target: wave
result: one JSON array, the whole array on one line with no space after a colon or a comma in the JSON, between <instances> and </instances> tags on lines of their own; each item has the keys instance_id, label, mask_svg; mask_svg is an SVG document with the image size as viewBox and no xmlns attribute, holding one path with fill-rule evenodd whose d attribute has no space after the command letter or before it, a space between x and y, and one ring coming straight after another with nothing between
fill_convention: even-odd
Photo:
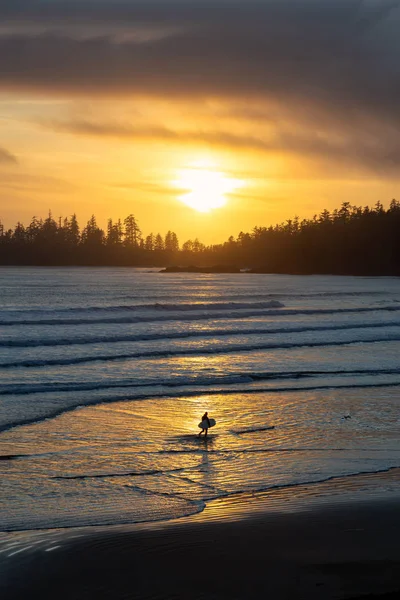
<instances>
[{"instance_id":1,"label":"wave","mask_svg":"<svg viewBox=\"0 0 400 600\"><path fill-rule=\"evenodd\" d=\"M153 309L179 312L184 311L224 310L261 309L265 309L280 308L285 306L281 302L277 301L244 302L240 303L233 301L229 302L183 303L172 304L168 303L156 303L152 305L140 305L140 309Z\"/></svg>"},{"instance_id":2,"label":"wave","mask_svg":"<svg viewBox=\"0 0 400 600\"><path fill-rule=\"evenodd\" d=\"M276 300L267 300L269 301L249 302L238 302L232 301L226 302L222 301L218 302L201 302L191 303L187 302L169 303L165 303L159 302L143 304L128 304L97 306L80 306L82 307L52 308L47 307L44 309L37 308L31 309L23 309L14 311L34 314L47 313L78 313L96 312L137 311L159 310L160 311L188 311L211 310L224 310L254 308L262 309L277 308L284 306L282 303Z\"/></svg>"},{"instance_id":3,"label":"wave","mask_svg":"<svg viewBox=\"0 0 400 600\"><path fill-rule=\"evenodd\" d=\"M129 471L113 473L101 473L89 474L73 475L57 476L51 477L52 479L71 480L80 480L98 478L107 478L128 476L132 477L136 477L152 475L156 475L177 472L184 471L187 467L182 467L180 468L170 469L166 470L156 469L144 471Z\"/></svg>"},{"instance_id":4,"label":"wave","mask_svg":"<svg viewBox=\"0 0 400 600\"><path fill-rule=\"evenodd\" d=\"M289 393L293 392L300 393L310 391L336 389L358 389L400 387L400 381L396 382L368 383L335 385L331 384L326 384L311 386L305 386L300 388L291 386L284 387L250 388L211 388L194 390L176 391L172 392L164 391L160 393L156 393L137 395L125 394L122 398L121 396L96 398L87 399L85 403L82 399L77 400L74 404L57 408L53 411L49 410L47 414L0 424L0 433L16 427L34 424L48 419L52 419L69 412L88 406L93 406L101 404L110 404L119 402L134 401L143 401L149 399L161 398L196 397L218 395L240 394L283 393Z\"/></svg>"},{"instance_id":5,"label":"wave","mask_svg":"<svg viewBox=\"0 0 400 600\"><path fill-rule=\"evenodd\" d=\"M288 292L262 293L248 293L233 293L231 302L236 302L239 300L246 300L253 299L267 301L267 300L276 299L284 300L291 299L318 298L328 298L332 297L336 298L345 297L363 297L388 296L388 290L366 290L368 289L360 291L333 291L301 293L286 291ZM131 294L124 294L113 298L116 300L134 300L137 298ZM221 295L209 293L207 297L209 301L221 302ZM169 299L180 301L179 295L169 294Z\"/></svg>"},{"instance_id":6,"label":"wave","mask_svg":"<svg viewBox=\"0 0 400 600\"><path fill-rule=\"evenodd\" d=\"M204 498L204 500L209 500L223 497L241 495L241 494L266 491L272 489L301 486L313 483L320 483L343 478L354 477L361 475L384 473L399 469L399 466L392 466L388 467L383 467L372 471L368 470L356 471L352 473L327 476L322 479L302 482L298 482L283 484L270 484L254 490L247 489L230 492L219 492L217 496ZM185 471L190 471L191 467L180 467L182 468L160 470L138 471L105 472L101 473L74 475L57 476L51 477L51 479L66 480L75 480L129 477L138 477L152 475L166 474ZM277 448L271 449L254 449L255 453L282 453L318 451L325 451L325 449L313 448L298 449L294 448L287 449ZM224 451L213 451L213 453L218 455L235 454L235 455L252 453L252 450L241 450L235 449ZM199 450L184 450L183 453L188 454L199 454ZM196 482L199 485L216 490L215 486ZM189 476L183 480L193 482ZM329 452L338 450L334 448L330 448ZM145 490L149 492L153 492L153 490ZM338 451L344 451L340 448Z\"/></svg>"},{"instance_id":7,"label":"wave","mask_svg":"<svg viewBox=\"0 0 400 600\"><path fill-rule=\"evenodd\" d=\"M221 311L209 312L205 312L201 314L180 314L127 316L92 318L85 317L71 318L31 319L12 319L0 320L0 326L41 325L57 326L99 324L127 324L172 321L190 321L220 319L243 319L258 316L303 316L346 314L361 314L375 312L400 312L400 305L392 305L368 307L329 309L286 309L283 304L280 310L269 310L263 309L234 311L221 314Z\"/></svg>"},{"instance_id":8,"label":"wave","mask_svg":"<svg viewBox=\"0 0 400 600\"><path fill-rule=\"evenodd\" d=\"M118 343L185 339L196 338L237 336L248 335L268 335L289 334L326 331L337 331L359 329L370 329L392 327L400 327L400 321L386 322L382 321L373 323L355 323L315 326L286 327L262 329L258 328L253 328L233 330L225 329L207 329L179 332L156 333L133 335L96 336L50 339L46 338L32 339L8 340L0 340L0 347L16 347L20 348L39 347L52 347L61 346L84 345L105 343L109 344Z\"/></svg>"},{"instance_id":9,"label":"wave","mask_svg":"<svg viewBox=\"0 0 400 600\"><path fill-rule=\"evenodd\" d=\"M96 382L84 382L67 384L63 383L35 384L24 384L10 385L6 384L0 386L0 396L9 395L23 395L52 393L97 391L114 389L139 388L162 388L171 389L192 386L201 386L218 384L225 385L232 384L249 383L253 381L251 377L245 375L241 376L230 375L218 377L208 378L183 378L174 382L166 380L141 383L136 380L132 380L116 381L112 382L108 381L102 383Z\"/></svg>"},{"instance_id":10,"label":"wave","mask_svg":"<svg viewBox=\"0 0 400 600\"><path fill-rule=\"evenodd\" d=\"M148 522L166 522L186 517L203 512L209 502L217 500L233 500L237 498L254 498L255 494L261 496L266 493L276 492L294 489L298 490L312 488L335 482L336 490L339 483L345 483L352 479L356 480L368 476L379 476L399 470L399 465L391 465L373 469L368 468L330 475L317 475L313 477L306 475L298 480L284 483L266 484L258 485L252 488L241 489L232 491L223 491L211 486L199 484L214 491L211 495L207 495L200 500L194 500L171 493L160 492L136 486L134 490L145 495L155 495L180 498L189 504L191 508L189 512L185 510L179 515L174 514L168 518L162 517L139 518L127 520L123 514L121 518L106 521L101 516L98 523L91 520L86 523L86 527L125 525L128 524ZM4 532L23 531L51 530L55 528L52 522L38 526L24 524L22 528L14 525L1 527ZM76 529L76 524L57 524L57 531ZM122 473L106 474L93 477L121 477L130 475ZM216 519L211 516L211 521ZM356 488L359 492L362 488ZM193 482L189 477L189 481Z\"/></svg>"},{"instance_id":11,"label":"wave","mask_svg":"<svg viewBox=\"0 0 400 600\"><path fill-rule=\"evenodd\" d=\"M83 392L116 389L126 389L165 388L166 390L194 386L199 387L203 386L249 384L262 381L273 381L310 379L322 377L374 376L391 375L400 375L400 368L387 369L380 369L333 370L303 371L261 372L246 372L207 376L179 376L169 379L149 381L145 382L134 378L112 381L108 380L100 381L68 383L55 382L34 384L30 383L24 384L0 384L0 396L11 395L29 395L34 394Z\"/></svg>"},{"instance_id":12,"label":"wave","mask_svg":"<svg viewBox=\"0 0 400 600\"><path fill-rule=\"evenodd\" d=\"M317 347L325 347L348 346L348 345L400 341L400 334L374 338L373 337L357 340L331 341L317 341L279 343L254 344L246 345L236 344L228 347L204 348L193 348L157 350L152 350L111 355L97 355L89 356L50 359L28 359L20 361L8 362L0 364L0 369L4 369L24 367L26 368L52 366L65 366L95 362L107 362L121 360L140 359L165 358L179 356L206 356L219 354L244 353L266 350L294 349L298 348Z\"/></svg>"}]
</instances>

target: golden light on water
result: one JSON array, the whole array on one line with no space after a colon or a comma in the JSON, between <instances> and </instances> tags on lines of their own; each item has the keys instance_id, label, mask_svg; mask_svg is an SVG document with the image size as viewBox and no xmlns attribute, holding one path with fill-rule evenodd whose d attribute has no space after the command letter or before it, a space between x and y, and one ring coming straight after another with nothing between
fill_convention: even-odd
<instances>
[{"instance_id":1,"label":"golden light on water","mask_svg":"<svg viewBox=\"0 0 400 600\"><path fill-rule=\"evenodd\" d=\"M193 163L188 167L179 171L177 180L173 182L176 187L186 192L183 195L179 196L179 200L196 211L205 213L215 209L223 207L227 202L227 195L244 185L243 181L229 177L225 172L219 170L211 163L207 161L201 161Z\"/></svg>"}]
</instances>

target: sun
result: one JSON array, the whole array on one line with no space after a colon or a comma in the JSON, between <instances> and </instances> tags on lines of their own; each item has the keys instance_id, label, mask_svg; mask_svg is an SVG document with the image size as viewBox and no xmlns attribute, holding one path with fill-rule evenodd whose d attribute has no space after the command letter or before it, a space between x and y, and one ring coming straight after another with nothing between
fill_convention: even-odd
<instances>
[{"instance_id":1,"label":"sun","mask_svg":"<svg viewBox=\"0 0 400 600\"><path fill-rule=\"evenodd\" d=\"M179 188L186 193L180 196L179 200L188 206L200 212L206 213L223 206L227 203L227 195L243 185L241 181L227 176L226 174L219 170L210 163L202 160L201 162L193 163L188 167L178 172L178 179L174 182L175 186Z\"/></svg>"}]
</instances>

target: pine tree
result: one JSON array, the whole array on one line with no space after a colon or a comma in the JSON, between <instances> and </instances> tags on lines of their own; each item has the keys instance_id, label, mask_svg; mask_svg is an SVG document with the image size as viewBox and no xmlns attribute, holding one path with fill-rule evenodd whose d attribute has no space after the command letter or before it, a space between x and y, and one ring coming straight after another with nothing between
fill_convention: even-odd
<instances>
[{"instance_id":1,"label":"pine tree","mask_svg":"<svg viewBox=\"0 0 400 600\"><path fill-rule=\"evenodd\" d=\"M154 250L159 251L163 251L165 248L164 240L163 239L160 233L159 232L156 236L154 246Z\"/></svg>"},{"instance_id":2,"label":"pine tree","mask_svg":"<svg viewBox=\"0 0 400 600\"><path fill-rule=\"evenodd\" d=\"M137 247L142 237L142 233L140 229L139 225L134 215L130 214L129 216L125 218L124 222L125 230L125 245L129 246L133 246Z\"/></svg>"}]
</instances>

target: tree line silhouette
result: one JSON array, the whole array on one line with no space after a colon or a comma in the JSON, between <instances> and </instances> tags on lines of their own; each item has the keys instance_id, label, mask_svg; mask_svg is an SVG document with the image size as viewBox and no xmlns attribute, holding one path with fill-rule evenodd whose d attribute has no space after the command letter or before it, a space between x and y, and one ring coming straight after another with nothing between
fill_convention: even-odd
<instances>
[{"instance_id":1,"label":"tree line silhouette","mask_svg":"<svg viewBox=\"0 0 400 600\"><path fill-rule=\"evenodd\" d=\"M197 239L187 241L180 246L176 233L169 231L164 235L156 234L143 235L135 216L131 214L122 221L108 220L106 232L100 228L94 214L81 231L75 214L68 218L55 220L50 212L46 219L32 218L31 223L26 227L19 221L13 229L6 230L0 220L0 265L62 266L67 265L96 266L158 266L179 265L183 267L220 265L220 270L236 268L266 273L381 275L400 275L400 202L393 199L387 209L378 201L374 207L358 207L346 202L332 212L325 210L311 219L300 220L298 216L283 223L267 227L254 227L251 233L240 232L236 239L232 235L225 243L206 246Z\"/></svg>"}]
</instances>

